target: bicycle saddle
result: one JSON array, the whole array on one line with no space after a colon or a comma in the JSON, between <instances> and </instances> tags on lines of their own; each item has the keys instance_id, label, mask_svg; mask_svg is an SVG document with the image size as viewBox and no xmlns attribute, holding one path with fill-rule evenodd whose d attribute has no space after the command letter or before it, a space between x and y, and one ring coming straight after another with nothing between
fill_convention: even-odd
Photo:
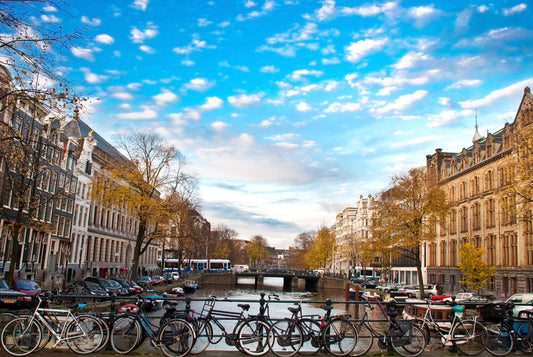
<instances>
[{"instance_id":1,"label":"bicycle saddle","mask_svg":"<svg viewBox=\"0 0 533 357\"><path fill-rule=\"evenodd\" d=\"M250 305L248 304L238 304L237 306L246 311L248 311L250 307Z\"/></svg>"},{"instance_id":2,"label":"bicycle saddle","mask_svg":"<svg viewBox=\"0 0 533 357\"><path fill-rule=\"evenodd\" d=\"M398 315L398 311L394 310L394 311L387 312L387 315L392 318L394 318Z\"/></svg>"},{"instance_id":3,"label":"bicycle saddle","mask_svg":"<svg viewBox=\"0 0 533 357\"><path fill-rule=\"evenodd\" d=\"M334 308L330 305L323 305L322 304L321 309L328 311L332 310Z\"/></svg>"},{"instance_id":4,"label":"bicycle saddle","mask_svg":"<svg viewBox=\"0 0 533 357\"><path fill-rule=\"evenodd\" d=\"M293 314L298 312L299 310L300 312L300 307L288 307L288 309L292 314L293 312Z\"/></svg>"}]
</instances>

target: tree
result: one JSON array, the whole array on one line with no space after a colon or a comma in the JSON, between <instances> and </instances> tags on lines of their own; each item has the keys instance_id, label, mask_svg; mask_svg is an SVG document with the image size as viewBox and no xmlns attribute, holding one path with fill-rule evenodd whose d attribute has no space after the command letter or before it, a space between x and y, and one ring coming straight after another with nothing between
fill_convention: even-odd
<instances>
[{"instance_id":1,"label":"tree","mask_svg":"<svg viewBox=\"0 0 533 357\"><path fill-rule=\"evenodd\" d=\"M462 245L459 249L459 260L458 267L463 273L463 277L460 282L466 285L468 288L476 290L478 294L487 282L496 274L494 266L490 266L483 261L483 248L475 246L473 243L467 242Z\"/></svg>"},{"instance_id":2,"label":"tree","mask_svg":"<svg viewBox=\"0 0 533 357\"><path fill-rule=\"evenodd\" d=\"M233 262L232 258L231 258L233 251L234 246L232 241L239 236L235 230L224 224L218 224L214 229L214 231L212 235L211 252L210 256L214 258L229 259Z\"/></svg>"},{"instance_id":3,"label":"tree","mask_svg":"<svg viewBox=\"0 0 533 357\"><path fill-rule=\"evenodd\" d=\"M294 269L308 269L309 267L305 260L305 255L311 248L312 243L316 236L316 232L311 231L309 232L300 233L294 240L293 245L289 249L290 252L287 258L287 267Z\"/></svg>"},{"instance_id":4,"label":"tree","mask_svg":"<svg viewBox=\"0 0 533 357\"><path fill-rule=\"evenodd\" d=\"M316 237L313 241L309 250L305 255L305 261L311 269L326 267L331 260L333 256L335 248L335 236L331 234L327 227L321 227L317 233Z\"/></svg>"},{"instance_id":5,"label":"tree","mask_svg":"<svg viewBox=\"0 0 533 357\"><path fill-rule=\"evenodd\" d=\"M267 243L266 239L259 235L255 235L250 241L247 245L246 250L247 255L251 262L252 266L257 266L258 262L265 261L269 258L269 251L268 253Z\"/></svg>"},{"instance_id":6,"label":"tree","mask_svg":"<svg viewBox=\"0 0 533 357\"><path fill-rule=\"evenodd\" d=\"M67 47L76 39L82 39L78 30L66 34L60 26L48 23L41 25L34 21L41 5L53 6L61 12L61 2L40 0L14 0L0 2L0 85L0 155L3 175L0 179L3 204L8 203L9 208L0 210L0 218L4 219L10 235L9 272L5 275L9 283L13 281L14 271L20 255L20 247L32 228L34 232L57 233L58 225L43 218L41 214L44 210L51 210L54 200L71 199L72 193L69 188L54 186L45 193L40 192L40 186L43 180L48 180L50 173L70 176L62 167L65 161L74 159L68 144L56 129L60 129L69 113L83 101L71 91L68 82L60 76L61 51ZM50 152L64 152L63 157L51 160L45 156Z\"/></svg>"},{"instance_id":7,"label":"tree","mask_svg":"<svg viewBox=\"0 0 533 357\"><path fill-rule=\"evenodd\" d=\"M402 256L412 260L416 264L421 296L424 296L423 285L421 248L423 243L435 239L434 233L436 222L445 218L447 211L444 191L434 184L432 178L428 176L427 171L424 167L412 169L404 176L394 176L391 180L390 188L379 195L375 200L375 213L371 229L374 249L378 255L392 259Z\"/></svg>"},{"instance_id":8,"label":"tree","mask_svg":"<svg viewBox=\"0 0 533 357\"><path fill-rule=\"evenodd\" d=\"M123 205L131 216L135 217L138 225L133 253L131 271L133 280L137 279L139 259L152 242L166 236L168 230L163 223L171 223L173 218L178 221L178 236L193 242L198 241L197 231L198 213L192 210L189 199L195 191L196 181L193 176L185 172L186 161L182 153L173 146L166 143L155 133L148 131L137 131L130 134L124 134L117 137L117 148L125 154L125 159L112 162L92 181L92 195L95 200L99 200L103 205Z\"/></svg>"}]
</instances>

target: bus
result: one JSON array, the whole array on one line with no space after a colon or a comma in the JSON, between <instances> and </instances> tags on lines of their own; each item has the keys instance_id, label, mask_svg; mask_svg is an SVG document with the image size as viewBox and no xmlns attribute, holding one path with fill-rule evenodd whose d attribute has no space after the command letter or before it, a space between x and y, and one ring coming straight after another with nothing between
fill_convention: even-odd
<instances>
[{"instance_id":1,"label":"bus","mask_svg":"<svg viewBox=\"0 0 533 357\"><path fill-rule=\"evenodd\" d=\"M179 269L184 272L198 271L209 272L231 272L231 265L229 259L186 259L182 261L181 268L179 265L179 260L172 258L166 258L165 261L165 270L177 270ZM162 267L161 264L161 259L158 259L158 266Z\"/></svg>"}]
</instances>

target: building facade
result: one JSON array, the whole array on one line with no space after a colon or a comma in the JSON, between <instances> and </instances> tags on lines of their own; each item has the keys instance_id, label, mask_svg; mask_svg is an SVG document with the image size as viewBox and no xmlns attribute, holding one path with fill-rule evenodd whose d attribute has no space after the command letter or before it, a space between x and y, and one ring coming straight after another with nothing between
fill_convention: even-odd
<instances>
[{"instance_id":1,"label":"building facade","mask_svg":"<svg viewBox=\"0 0 533 357\"><path fill-rule=\"evenodd\" d=\"M436 149L435 153L427 156L428 173L445 192L449 210L447 220L436 225L436 239L428 244L428 282L442 285L445 291L462 290L462 272L457 268L459 247L468 240L484 250L484 262L496 267L497 274L485 286L484 293L496 296L508 296L517 292L533 292L533 242L531 216L525 220L519 219L512 213L516 211L517 199L506 188L513 179L513 163L517 155L517 145L518 131L533 124L533 98L529 88L525 88L521 102L513 123L507 124L500 130L482 137L476 129L472 145L457 152L444 152L440 149Z\"/></svg>"}]
</instances>

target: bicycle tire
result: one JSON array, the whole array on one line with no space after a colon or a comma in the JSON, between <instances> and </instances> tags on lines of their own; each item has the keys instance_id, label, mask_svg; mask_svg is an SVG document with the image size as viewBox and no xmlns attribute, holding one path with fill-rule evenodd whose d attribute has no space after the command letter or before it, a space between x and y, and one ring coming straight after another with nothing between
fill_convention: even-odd
<instances>
[{"instance_id":1,"label":"bicycle tire","mask_svg":"<svg viewBox=\"0 0 533 357\"><path fill-rule=\"evenodd\" d=\"M138 345L138 343L141 339L141 327L138 321L133 317L129 316L125 316L117 319L114 323L111 330L110 337L111 346L116 353L122 354L126 354L135 349Z\"/></svg>"},{"instance_id":2,"label":"bicycle tire","mask_svg":"<svg viewBox=\"0 0 533 357\"><path fill-rule=\"evenodd\" d=\"M30 354L38 347L41 340L42 333L41 326L32 319L24 318L17 318L12 320L6 324L1 332L1 344L4 350L11 355L16 356L24 356Z\"/></svg>"},{"instance_id":3,"label":"bicycle tire","mask_svg":"<svg viewBox=\"0 0 533 357\"><path fill-rule=\"evenodd\" d=\"M269 351L268 344L268 332L270 328L270 325L263 321L255 319L253 320L249 320L243 323L239 329L237 343L240 351L252 356L260 356L265 354Z\"/></svg>"},{"instance_id":4,"label":"bicycle tire","mask_svg":"<svg viewBox=\"0 0 533 357\"><path fill-rule=\"evenodd\" d=\"M413 323L407 330L402 332L400 336L393 335L389 336L393 350L398 354L405 357L414 357L418 356L424 352L426 345L426 339L423 332L421 328L417 326Z\"/></svg>"},{"instance_id":5,"label":"bicycle tire","mask_svg":"<svg viewBox=\"0 0 533 357\"><path fill-rule=\"evenodd\" d=\"M181 357L187 355L193 347L196 337L194 329L191 324L184 320L180 319L173 319L161 327L157 338L159 349L168 357Z\"/></svg>"},{"instance_id":6,"label":"bicycle tire","mask_svg":"<svg viewBox=\"0 0 533 357\"><path fill-rule=\"evenodd\" d=\"M16 315L9 313L0 313L0 332L2 331L6 324L12 320L16 319L17 317Z\"/></svg>"},{"instance_id":7,"label":"bicycle tire","mask_svg":"<svg viewBox=\"0 0 533 357\"><path fill-rule=\"evenodd\" d=\"M357 333L357 342L350 356L362 356L369 352L373 345L374 336L372 332L368 326L364 322L363 324L359 324L355 326Z\"/></svg>"},{"instance_id":8,"label":"bicycle tire","mask_svg":"<svg viewBox=\"0 0 533 357\"><path fill-rule=\"evenodd\" d=\"M327 351L331 354L338 357L346 356L352 352L357 343L357 332L354 326L349 321L339 318L330 321L322 328L321 339Z\"/></svg>"},{"instance_id":9,"label":"bicycle tire","mask_svg":"<svg viewBox=\"0 0 533 357\"><path fill-rule=\"evenodd\" d=\"M321 331L320 323L313 319L308 318L304 318L299 320L300 327L302 331L303 335L303 343L300 349L301 352L317 353L322 347L320 343L320 339Z\"/></svg>"},{"instance_id":10,"label":"bicycle tire","mask_svg":"<svg viewBox=\"0 0 533 357\"><path fill-rule=\"evenodd\" d=\"M97 322L101 325L103 334L103 338L101 344L97 350L95 352L102 350L107 344L109 342L110 336L110 330L107 322L102 318L101 317L90 314L79 314L78 317L87 315L92 317L95 318Z\"/></svg>"},{"instance_id":11,"label":"bicycle tire","mask_svg":"<svg viewBox=\"0 0 533 357\"><path fill-rule=\"evenodd\" d=\"M429 345L431 338L431 331L428 324L427 324L425 320L417 318L412 320L416 326L418 326L422 331L423 332L426 343L426 345Z\"/></svg>"},{"instance_id":12,"label":"bicycle tire","mask_svg":"<svg viewBox=\"0 0 533 357\"><path fill-rule=\"evenodd\" d=\"M484 326L479 322L475 320L463 320L454 326L451 332L451 338L458 350L465 355L472 356L478 355L485 350L485 341L487 337L487 332Z\"/></svg>"},{"instance_id":13,"label":"bicycle tire","mask_svg":"<svg viewBox=\"0 0 533 357\"><path fill-rule=\"evenodd\" d=\"M66 327L65 326L67 339L66 342L67 346L75 353L83 355L93 353L102 347L102 342L104 339L104 332L101 324L96 317L89 315L82 315L76 317L74 320L70 321Z\"/></svg>"},{"instance_id":14,"label":"bicycle tire","mask_svg":"<svg viewBox=\"0 0 533 357\"><path fill-rule=\"evenodd\" d=\"M303 343L303 335L302 330L298 324L292 320L280 320L274 323L270 328L268 334L268 345L271 352L278 357L290 357L298 353Z\"/></svg>"},{"instance_id":15,"label":"bicycle tire","mask_svg":"<svg viewBox=\"0 0 533 357\"><path fill-rule=\"evenodd\" d=\"M495 356L502 357L508 355L512 351L514 347L515 335L514 331L510 330L508 325L504 323L489 323L484 325L487 330L487 338L485 341L485 347L487 351L491 354Z\"/></svg>"},{"instance_id":16,"label":"bicycle tire","mask_svg":"<svg viewBox=\"0 0 533 357\"><path fill-rule=\"evenodd\" d=\"M524 322L516 329L515 334L516 341L515 346L523 353L529 354L533 352L533 331L530 331L531 327L528 321Z\"/></svg>"},{"instance_id":17,"label":"bicycle tire","mask_svg":"<svg viewBox=\"0 0 533 357\"><path fill-rule=\"evenodd\" d=\"M192 355L199 354L206 350L210 343L213 334L213 330L211 325L208 320L202 318L198 318L193 321L193 326L195 330L196 338L193 347L190 352Z\"/></svg>"}]
</instances>

